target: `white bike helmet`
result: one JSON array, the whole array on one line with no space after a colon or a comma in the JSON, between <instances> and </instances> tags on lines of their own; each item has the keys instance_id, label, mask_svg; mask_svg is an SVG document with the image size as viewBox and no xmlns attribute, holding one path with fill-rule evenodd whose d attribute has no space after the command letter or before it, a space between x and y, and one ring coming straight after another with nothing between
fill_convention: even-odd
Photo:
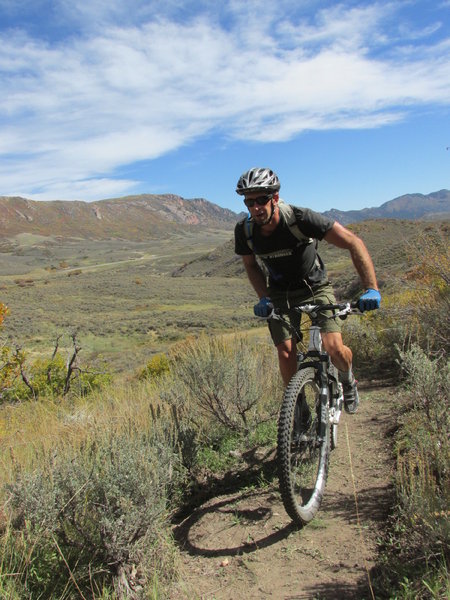
<instances>
[{"instance_id":1,"label":"white bike helmet","mask_svg":"<svg viewBox=\"0 0 450 600\"><path fill-rule=\"evenodd\" d=\"M267 168L254 167L241 175L237 184L236 192L240 195L244 195L249 192L258 191L263 191L271 193L279 192L280 184L278 177L271 169Z\"/></svg>"}]
</instances>

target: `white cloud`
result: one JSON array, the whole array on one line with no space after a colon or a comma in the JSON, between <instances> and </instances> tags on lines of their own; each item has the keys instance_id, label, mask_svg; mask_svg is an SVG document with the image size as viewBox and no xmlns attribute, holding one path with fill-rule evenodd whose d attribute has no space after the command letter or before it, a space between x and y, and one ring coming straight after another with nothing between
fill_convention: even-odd
<instances>
[{"instance_id":1,"label":"white cloud","mask_svg":"<svg viewBox=\"0 0 450 600\"><path fill-rule=\"evenodd\" d=\"M119 197L128 193L130 189L136 183L130 180L119 180L103 178L98 178L90 180L77 180L69 184L63 181L48 182L45 186L43 192L37 192L25 195L27 198L33 200L47 200L51 199L92 201L100 199ZM17 196L22 194L11 194Z\"/></svg>"},{"instance_id":2,"label":"white cloud","mask_svg":"<svg viewBox=\"0 0 450 600\"><path fill-rule=\"evenodd\" d=\"M117 168L139 160L156 158L214 130L229 138L263 141L287 140L307 129L366 128L383 126L405 117L409 107L431 103L444 104L450 101L449 40L426 44L426 38L437 31L437 26L422 29L420 53L411 43L412 34L392 48L384 20L392 19L396 4L376 3L347 9L342 4L316 13L313 19L303 14L280 13L280 6L286 8L290 2L285 0L255 18L258 6L267 6L267 2L230 2L226 28L209 15L207 1L202 5L206 12L181 22L162 17L136 25L120 25L124 3L99 1L88 3L60 1L60 6L81 21L89 20L98 27L83 35L69 37L53 43L32 38L24 32L8 32L0 37L0 70L4 87L0 99L0 153L5 158L0 169L0 193L21 193L33 197L63 197L64 193L90 199L132 190L135 181L111 178ZM148 17L148 9L164 3L144 3L134 0L126 9ZM164 5L166 13L182 9L174 2Z\"/></svg>"}]
</instances>

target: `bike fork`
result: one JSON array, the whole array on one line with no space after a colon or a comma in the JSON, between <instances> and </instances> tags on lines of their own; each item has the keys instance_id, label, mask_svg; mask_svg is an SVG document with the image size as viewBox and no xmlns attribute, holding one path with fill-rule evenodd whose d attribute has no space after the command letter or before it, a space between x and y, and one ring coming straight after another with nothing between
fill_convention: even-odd
<instances>
[{"instance_id":1,"label":"bike fork","mask_svg":"<svg viewBox=\"0 0 450 600\"><path fill-rule=\"evenodd\" d=\"M329 418L329 395L328 380L326 368L326 363L323 361L321 361L319 369L319 378L320 390L319 394L320 408L320 417L319 440L322 441L326 438L326 432L328 424Z\"/></svg>"},{"instance_id":2,"label":"bike fork","mask_svg":"<svg viewBox=\"0 0 450 600\"><path fill-rule=\"evenodd\" d=\"M330 393L332 398L332 402L330 410L330 423L333 425L338 425L341 413L342 412L343 396L342 384L339 382L333 386L333 389Z\"/></svg>"}]
</instances>

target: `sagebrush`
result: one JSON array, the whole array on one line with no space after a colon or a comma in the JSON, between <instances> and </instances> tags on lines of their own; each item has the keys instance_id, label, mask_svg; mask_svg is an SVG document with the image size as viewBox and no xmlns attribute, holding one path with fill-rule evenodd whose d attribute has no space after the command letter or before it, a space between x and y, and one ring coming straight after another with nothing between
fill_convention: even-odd
<instances>
[{"instance_id":1,"label":"sagebrush","mask_svg":"<svg viewBox=\"0 0 450 600\"><path fill-rule=\"evenodd\" d=\"M53 451L40 470L19 474L14 483L8 486L12 528L9 533L9 544L14 543L16 556L20 558L20 570L15 577L22 583L23 592L34 597L46 598L79 597L80 590L87 594L94 590L96 594L107 585L116 591L119 597L138 597L156 571L160 581L169 580L174 572L174 550L168 540L167 521L171 506L171 497L176 496L183 477L183 470L174 443L173 433L157 428L152 431L131 431L103 436L100 440L91 440L75 453Z\"/></svg>"}]
</instances>

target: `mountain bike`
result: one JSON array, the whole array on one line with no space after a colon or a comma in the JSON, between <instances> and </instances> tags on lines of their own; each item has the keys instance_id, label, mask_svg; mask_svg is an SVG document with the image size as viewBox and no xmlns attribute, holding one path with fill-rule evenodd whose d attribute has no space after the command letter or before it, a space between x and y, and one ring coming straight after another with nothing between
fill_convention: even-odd
<instances>
[{"instance_id":1,"label":"mountain bike","mask_svg":"<svg viewBox=\"0 0 450 600\"><path fill-rule=\"evenodd\" d=\"M280 411L278 425L277 457L279 481L282 500L287 513L296 524L303 525L312 520L319 509L325 489L330 459L330 451L338 445L338 426L343 404L343 389L338 377L338 371L332 363L328 354L322 348L322 343L318 321L319 316L318 311L329 310L334 312L332 318L344 318L353 313L360 313L355 303L339 303L337 304L318 305L308 304L298 306L294 310L308 315L312 321L309 330L309 345L305 354L299 352L297 356L297 371L290 381L285 391ZM274 309L267 319L279 320L286 324L298 341L302 339L301 332L288 321L278 310Z\"/></svg>"}]
</instances>

